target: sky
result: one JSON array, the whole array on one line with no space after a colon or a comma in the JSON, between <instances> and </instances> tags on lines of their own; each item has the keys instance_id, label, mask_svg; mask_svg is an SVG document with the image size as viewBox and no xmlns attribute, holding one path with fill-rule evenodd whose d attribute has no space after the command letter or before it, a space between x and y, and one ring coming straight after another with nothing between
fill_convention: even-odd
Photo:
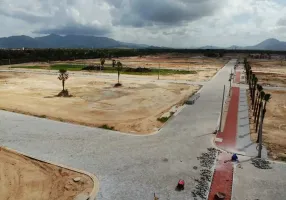
<instances>
[{"instance_id":1,"label":"sky","mask_svg":"<svg viewBox=\"0 0 286 200\"><path fill-rule=\"evenodd\" d=\"M170 47L185 48L199 47L207 45L213 46L228 47L232 45L245 46L254 45L268 38L275 38L286 42L286 0L24 0L0 0L0 37L6 37L14 35L27 35L33 37L44 36L52 33L62 35L72 34L102 36L109 37L124 42Z\"/></svg>"}]
</instances>

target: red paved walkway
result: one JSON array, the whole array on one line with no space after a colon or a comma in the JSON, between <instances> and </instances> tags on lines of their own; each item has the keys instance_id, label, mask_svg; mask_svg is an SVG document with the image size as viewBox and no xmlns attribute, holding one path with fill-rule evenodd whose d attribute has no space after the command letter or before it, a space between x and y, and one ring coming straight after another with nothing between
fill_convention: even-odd
<instances>
[{"instance_id":1,"label":"red paved walkway","mask_svg":"<svg viewBox=\"0 0 286 200\"><path fill-rule=\"evenodd\" d=\"M218 160L216 164L212 182L208 200L214 200L215 195L218 191L226 194L225 200L230 200L232 194L233 172L233 163L229 162L231 158L231 154L223 152L218 156ZM238 112L239 95L240 89L235 86L232 90L232 94L227 115L225 126L223 132L217 134L217 138L221 138L223 142L216 142L216 145L224 149L235 149L236 143L237 128Z\"/></svg>"},{"instance_id":2,"label":"red paved walkway","mask_svg":"<svg viewBox=\"0 0 286 200\"><path fill-rule=\"evenodd\" d=\"M241 79L241 72L236 72L235 81L235 83L240 83Z\"/></svg>"},{"instance_id":3,"label":"red paved walkway","mask_svg":"<svg viewBox=\"0 0 286 200\"><path fill-rule=\"evenodd\" d=\"M230 100L229 107L225 124L223 132L221 132L217 134L217 138L221 138L222 140L222 142L216 142L216 144L217 146L227 150L229 148L233 149L235 147L236 143L237 128L238 112L238 108L239 98L240 88L236 87L233 87L232 90L232 95Z\"/></svg>"},{"instance_id":4,"label":"red paved walkway","mask_svg":"<svg viewBox=\"0 0 286 200\"><path fill-rule=\"evenodd\" d=\"M233 166L232 162L229 162L231 156L232 155L224 152L218 156L218 160L216 164L216 167L214 172L213 179L209 196L208 200L214 200L215 195L217 192L221 192L225 194L226 194L226 196L225 200L231 200L232 189L233 177Z\"/></svg>"}]
</instances>

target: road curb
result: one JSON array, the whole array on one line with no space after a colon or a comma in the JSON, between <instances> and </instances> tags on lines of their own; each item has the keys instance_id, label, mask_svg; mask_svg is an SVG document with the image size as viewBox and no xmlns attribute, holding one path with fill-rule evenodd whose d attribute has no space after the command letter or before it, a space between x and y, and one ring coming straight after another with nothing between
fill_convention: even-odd
<instances>
[{"instance_id":1,"label":"road curb","mask_svg":"<svg viewBox=\"0 0 286 200\"><path fill-rule=\"evenodd\" d=\"M93 184L93 188L89 195L89 197L85 200L96 200L96 196L99 190L99 186L99 182L98 178L94 175L88 172L81 170L66 166L67 165L58 164L53 162L47 161L33 157L33 156L28 155L25 153L13 149L7 148L9 147L0 146L0 149L4 149L10 151L10 152L22 155L31 159L34 160L45 163L57 166L63 168L68 169L68 170L83 174L89 176L92 180L94 184ZM95 184L97 182L98 184Z\"/></svg>"}]
</instances>

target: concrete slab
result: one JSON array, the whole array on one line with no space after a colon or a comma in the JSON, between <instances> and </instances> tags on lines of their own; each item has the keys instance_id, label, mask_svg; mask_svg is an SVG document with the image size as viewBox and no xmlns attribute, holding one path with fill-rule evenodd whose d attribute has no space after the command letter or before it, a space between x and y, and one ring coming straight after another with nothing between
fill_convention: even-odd
<instances>
[{"instance_id":1,"label":"concrete slab","mask_svg":"<svg viewBox=\"0 0 286 200\"><path fill-rule=\"evenodd\" d=\"M286 193L286 189L285 191L286 185L286 164L273 163L273 161L271 165L272 169L259 169L253 166L250 160L246 156L246 160L241 162L241 167L236 167L234 171L233 190L232 200L247 200L245 199L253 200L257 199L262 200L281 200L285 199Z\"/></svg>"},{"instance_id":2,"label":"concrete slab","mask_svg":"<svg viewBox=\"0 0 286 200\"><path fill-rule=\"evenodd\" d=\"M237 132L236 145L237 153L248 156L255 157L258 155L257 144L251 140L250 134L249 119L249 114L248 112L249 106L248 106L246 89L241 88L240 91L240 95L239 108L238 117ZM265 147L263 147L262 154L262 158L267 158L267 151Z\"/></svg>"}]
</instances>

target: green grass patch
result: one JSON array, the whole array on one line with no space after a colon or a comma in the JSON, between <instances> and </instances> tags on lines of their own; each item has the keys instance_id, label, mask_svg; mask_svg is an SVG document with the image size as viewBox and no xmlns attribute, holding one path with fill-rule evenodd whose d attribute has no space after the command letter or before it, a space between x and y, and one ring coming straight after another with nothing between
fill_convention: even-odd
<instances>
[{"instance_id":1,"label":"green grass patch","mask_svg":"<svg viewBox=\"0 0 286 200\"><path fill-rule=\"evenodd\" d=\"M31 69L41 69L44 67L36 66L14 66L10 68L18 68Z\"/></svg>"},{"instance_id":2,"label":"green grass patch","mask_svg":"<svg viewBox=\"0 0 286 200\"><path fill-rule=\"evenodd\" d=\"M85 68L85 65L75 65L63 64L59 64L57 65L53 65L49 68L52 70L57 70L64 69L68 71L81 71L84 66Z\"/></svg>"},{"instance_id":3,"label":"green grass patch","mask_svg":"<svg viewBox=\"0 0 286 200\"><path fill-rule=\"evenodd\" d=\"M156 75L165 76L177 74L197 74L197 72L195 71L182 70L164 69L158 69L150 68L149 71L144 72L130 71L129 68L123 68L121 72L121 74L138 75ZM104 71L102 72L107 73L117 73L117 72L116 68L110 67L105 67Z\"/></svg>"},{"instance_id":4,"label":"green grass patch","mask_svg":"<svg viewBox=\"0 0 286 200\"><path fill-rule=\"evenodd\" d=\"M100 126L99 128L102 128L108 130L114 130L114 127L111 127L105 124L105 125Z\"/></svg>"},{"instance_id":5,"label":"green grass patch","mask_svg":"<svg viewBox=\"0 0 286 200\"><path fill-rule=\"evenodd\" d=\"M141 71L135 71L135 67L133 71L133 68L123 68L121 72L121 74L135 75L156 75L165 76L177 74L197 74L197 71L180 70L168 69L161 69L149 68L148 70L140 72ZM56 70L65 69L68 71L80 71L87 65L80 64L76 65L66 64L57 64L46 68L47 69L52 70ZM105 73L117 73L117 71L116 67L113 67L109 65L105 65L104 68L105 69L100 72ZM35 69L43 69L43 67L39 66L16 66L11 68L13 68Z\"/></svg>"},{"instance_id":6,"label":"green grass patch","mask_svg":"<svg viewBox=\"0 0 286 200\"><path fill-rule=\"evenodd\" d=\"M171 116L158 118L156 119L162 123L164 123L168 121L168 120L176 113L172 112L171 111L170 115Z\"/></svg>"}]
</instances>

